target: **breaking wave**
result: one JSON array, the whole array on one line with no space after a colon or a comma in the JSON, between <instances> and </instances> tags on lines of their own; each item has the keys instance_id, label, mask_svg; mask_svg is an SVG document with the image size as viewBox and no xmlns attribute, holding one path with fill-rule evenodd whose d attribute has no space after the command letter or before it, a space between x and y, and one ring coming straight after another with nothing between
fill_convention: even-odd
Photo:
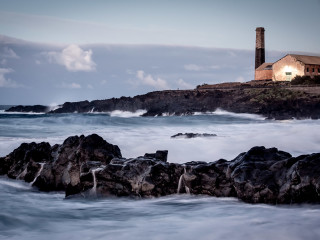
<instances>
[{"instance_id":1,"label":"breaking wave","mask_svg":"<svg viewBox=\"0 0 320 240\"><path fill-rule=\"evenodd\" d=\"M138 110L134 112L126 111L116 110L114 111L113 111L109 113L111 117L120 117L124 118L139 117L146 113L148 111L144 110Z\"/></svg>"},{"instance_id":2,"label":"breaking wave","mask_svg":"<svg viewBox=\"0 0 320 240\"><path fill-rule=\"evenodd\" d=\"M9 114L18 115L16 114L23 115L38 115L47 114L44 112L5 112L5 110L0 110L0 114Z\"/></svg>"},{"instance_id":3,"label":"breaking wave","mask_svg":"<svg viewBox=\"0 0 320 240\"><path fill-rule=\"evenodd\" d=\"M238 118L248 119L259 120L264 120L267 118L263 116L262 115L246 113L237 113L226 111L222 109L218 108L216 111L212 112L195 112L194 115L217 115L228 116Z\"/></svg>"}]
</instances>

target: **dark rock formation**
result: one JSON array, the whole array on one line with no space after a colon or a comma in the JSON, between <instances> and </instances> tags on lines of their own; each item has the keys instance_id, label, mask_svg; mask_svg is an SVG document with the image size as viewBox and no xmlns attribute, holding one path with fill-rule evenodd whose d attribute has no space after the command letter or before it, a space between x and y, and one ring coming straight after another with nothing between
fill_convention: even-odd
<instances>
[{"instance_id":1,"label":"dark rock formation","mask_svg":"<svg viewBox=\"0 0 320 240\"><path fill-rule=\"evenodd\" d=\"M41 105L26 106L18 105L20 106L15 106L10 108L5 111L8 112L27 112L40 113L44 113L49 111L49 107Z\"/></svg>"},{"instance_id":2,"label":"dark rock formation","mask_svg":"<svg viewBox=\"0 0 320 240\"><path fill-rule=\"evenodd\" d=\"M94 111L95 112L107 112L117 110L129 111L134 112L140 109L146 110L145 116L160 116L164 114L177 115L186 115L201 112L214 111L219 108L236 113L246 113L259 114L268 118L281 119L290 119L294 118L298 119L309 118L318 119L320 116L320 95L283 88L279 86L267 88L252 87L248 88L243 85L238 88L216 89L176 90L151 92L146 94L133 97L125 97L102 100L74 102L66 102L59 108L49 113L72 113L76 112L81 113ZM38 111L35 105L35 109L29 108L23 109L23 107L10 108L6 111Z\"/></svg>"},{"instance_id":3,"label":"dark rock formation","mask_svg":"<svg viewBox=\"0 0 320 240\"><path fill-rule=\"evenodd\" d=\"M64 190L67 197L77 196L90 197L124 196L143 197L155 197L178 193L203 194L219 197L236 197L246 202L255 203L268 203L272 204L285 203L320 202L320 153L292 157L290 154L274 148L254 147L247 152L241 153L232 161L221 159L214 162L200 162L194 161L183 164L167 163L167 151L158 151L153 154L149 153L142 157L131 159L122 158L121 153L118 147L108 143L97 135L93 134L89 136L76 136L67 138L63 144L51 146L47 143L25 143L8 155L0 159L0 174L11 178L22 179L44 191L59 190Z\"/></svg>"},{"instance_id":4,"label":"dark rock formation","mask_svg":"<svg viewBox=\"0 0 320 240\"><path fill-rule=\"evenodd\" d=\"M173 138L189 138L204 137L214 137L218 136L216 134L212 134L204 133L203 134L197 133L180 133L176 134L170 137Z\"/></svg>"},{"instance_id":5,"label":"dark rock formation","mask_svg":"<svg viewBox=\"0 0 320 240\"><path fill-rule=\"evenodd\" d=\"M41 190L45 191L58 190L65 190L68 185L75 186L80 185L80 173L82 168L91 164L95 165L107 165L115 157L121 158L121 154L120 149L116 146L108 143L99 136L95 134L86 137L82 136L75 136L67 138L62 145L55 145L51 147L49 143L24 143L7 156L0 159L0 174L6 174L11 178L23 179L27 182L31 182ZM40 173L38 177L36 177L38 173Z\"/></svg>"}]
</instances>

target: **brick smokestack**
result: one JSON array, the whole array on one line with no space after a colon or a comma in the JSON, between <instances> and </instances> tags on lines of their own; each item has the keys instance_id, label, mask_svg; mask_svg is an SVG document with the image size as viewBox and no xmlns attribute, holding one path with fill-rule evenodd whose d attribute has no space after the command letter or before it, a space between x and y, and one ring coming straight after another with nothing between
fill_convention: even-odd
<instances>
[{"instance_id":1,"label":"brick smokestack","mask_svg":"<svg viewBox=\"0 0 320 240\"><path fill-rule=\"evenodd\" d=\"M265 44L264 35L265 29L262 27L257 27L256 30L256 41L255 58L255 69L256 69L265 62Z\"/></svg>"}]
</instances>

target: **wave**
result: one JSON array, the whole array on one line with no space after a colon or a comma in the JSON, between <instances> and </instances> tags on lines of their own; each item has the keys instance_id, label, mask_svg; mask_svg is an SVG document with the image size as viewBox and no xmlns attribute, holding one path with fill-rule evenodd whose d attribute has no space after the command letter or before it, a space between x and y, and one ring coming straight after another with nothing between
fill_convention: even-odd
<instances>
[{"instance_id":1,"label":"wave","mask_svg":"<svg viewBox=\"0 0 320 240\"><path fill-rule=\"evenodd\" d=\"M256 114L242 113L237 113L231 112L218 108L216 111L212 112L195 112L194 115L215 115L228 116L238 118L250 119L257 120L264 120L267 118L261 115Z\"/></svg>"},{"instance_id":2,"label":"wave","mask_svg":"<svg viewBox=\"0 0 320 240\"><path fill-rule=\"evenodd\" d=\"M0 114L9 114L18 115L16 114L23 115L37 115L46 114L46 112L7 112L4 110L0 110Z\"/></svg>"},{"instance_id":3,"label":"wave","mask_svg":"<svg viewBox=\"0 0 320 240\"><path fill-rule=\"evenodd\" d=\"M0 185L6 186L18 189L31 189L31 187L24 182L15 180L14 181L12 180L1 178L0 181Z\"/></svg>"},{"instance_id":4,"label":"wave","mask_svg":"<svg viewBox=\"0 0 320 240\"><path fill-rule=\"evenodd\" d=\"M62 105L52 105L48 107L48 111L54 111L58 109L62 108Z\"/></svg>"},{"instance_id":5,"label":"wave","mask_svg":"<svg viewBox=\"0 0 320 240\"><path fill-rule=\"evenodd\" d=\"M111 112L109 112L110 116L113 117L132 118L130 117L139 117L146 113L148 111L140 109L142 110L138 110L134 112L127 111L115 110Z\"/></svg>"}]
</instances>

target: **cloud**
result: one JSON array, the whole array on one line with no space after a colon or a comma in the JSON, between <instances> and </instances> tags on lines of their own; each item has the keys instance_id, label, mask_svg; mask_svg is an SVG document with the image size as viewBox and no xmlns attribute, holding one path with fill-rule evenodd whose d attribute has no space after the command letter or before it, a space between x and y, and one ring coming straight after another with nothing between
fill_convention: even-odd
<instances>
[{"instance_id":1,"label":"cloud","mask_svg":"<svg viewBox=\"0 0 320 240\"><path fill-rule=\"evenodd\" d=\"M49 62L53 62L63 66L69 71L73 72L82 71L90 72L95 70L96 66L95 62L92 59L92 51L91 49L87 51L81 49L78 45L72 44L62 50L62 52L54 52L54 51L46 53L49 58Z\"/></svg>"},{"instance_id":2,"label":"cloud","mask_svg":"<svg viewBox=\"0 0 320 240\"><path fill-rule=\"evenodd\" d=\"M20 58L12 49L8 47L5 47L1 49L0 56L1 57L5 59L10 58L14 59L18 59Z\"/></svg>"},{"instance_id":3,"label":"cloud","mask_svg":"<svg viewBox=\"0 0 320 240\"><path fill-rule=\"evenodd\" d=\"M184 69L188 71L199 71L203 70L203 67L195 64L186 64L188 65L184 65Z\"/></svg>"},{"instance_id":4,"label":"cloud","mask_svg":"<svg viewBox=\"0 0 320 240\"><path fill-rule=\"evenodd\" d=\"M193 89L194 87L194 86L186 82L182 79L179 79L177 82L177 86L178 84L179 88L186 89Z\"/></svg>"},{"instance_id":5,"label":"cloud","mask_svg":"<svg viewBox=\"0 0 320 240\"><path fill-rule=\"evenodd\" d=\"M245 82L245 78L241 76L240 76L236 78L236 82Z\"/></svg>"},{"instance_id":6,"label":"cloud","mask_svg":"<svg viewBox=\"0 0 320 240\"><path fill-rule=\"evenodd\" d=\"M10 79L5 77L5 75L9 73L14 72L13 69L4 68L0 68L0 87L14 88L21 87L23 86L16 83L16 82Z\"/></svg>"},{"instance_id":7,"label":"cloud","mask_svg":"<svg viewBox=\"0 0 320 240\"><path fill-rule=\"evenodd\" d=\"M222 68L218 65L204 66L203 66L195 64L186 64L188 65L184 65L184 69L188 71L206 71L215 69L219 69Z\"/></svg>"},{"instance_id":8,"label":"cloud","mask_svg":"<svg viewBox=\"0 0 320 240\"><path fill-rule=\"evenodd\" d=\"M81 85L77 83L73 83L75 82L68 84L70 83L65 83L63 82L62 84L57 87L63 88L74 89L80 89L81 87Z\"/></svg>"},{"instance_id":9,"label":"cloud","mask_svg":"<svg viewBox=\"0 0 320 240\"><path fill-rule=\"evenodd\" d=\"M87 87L89 89L93 89L93 86L90 84L88 84Z\"/></svg>"},{"instance_id":10,"label":"cloud","mask_svg":"<svg viewBox=\"0 0 320 240\"><path fill-rule=\"evenodd\" d=\"M159 78L154 78L153 76L149 74L147 76L142 70L138 70L140 71L137 71L136 76L139 80L141 84L152 86L157 89L168 89L170 88L165 80L158 77Z\"/></svg>"}]
</instances>

